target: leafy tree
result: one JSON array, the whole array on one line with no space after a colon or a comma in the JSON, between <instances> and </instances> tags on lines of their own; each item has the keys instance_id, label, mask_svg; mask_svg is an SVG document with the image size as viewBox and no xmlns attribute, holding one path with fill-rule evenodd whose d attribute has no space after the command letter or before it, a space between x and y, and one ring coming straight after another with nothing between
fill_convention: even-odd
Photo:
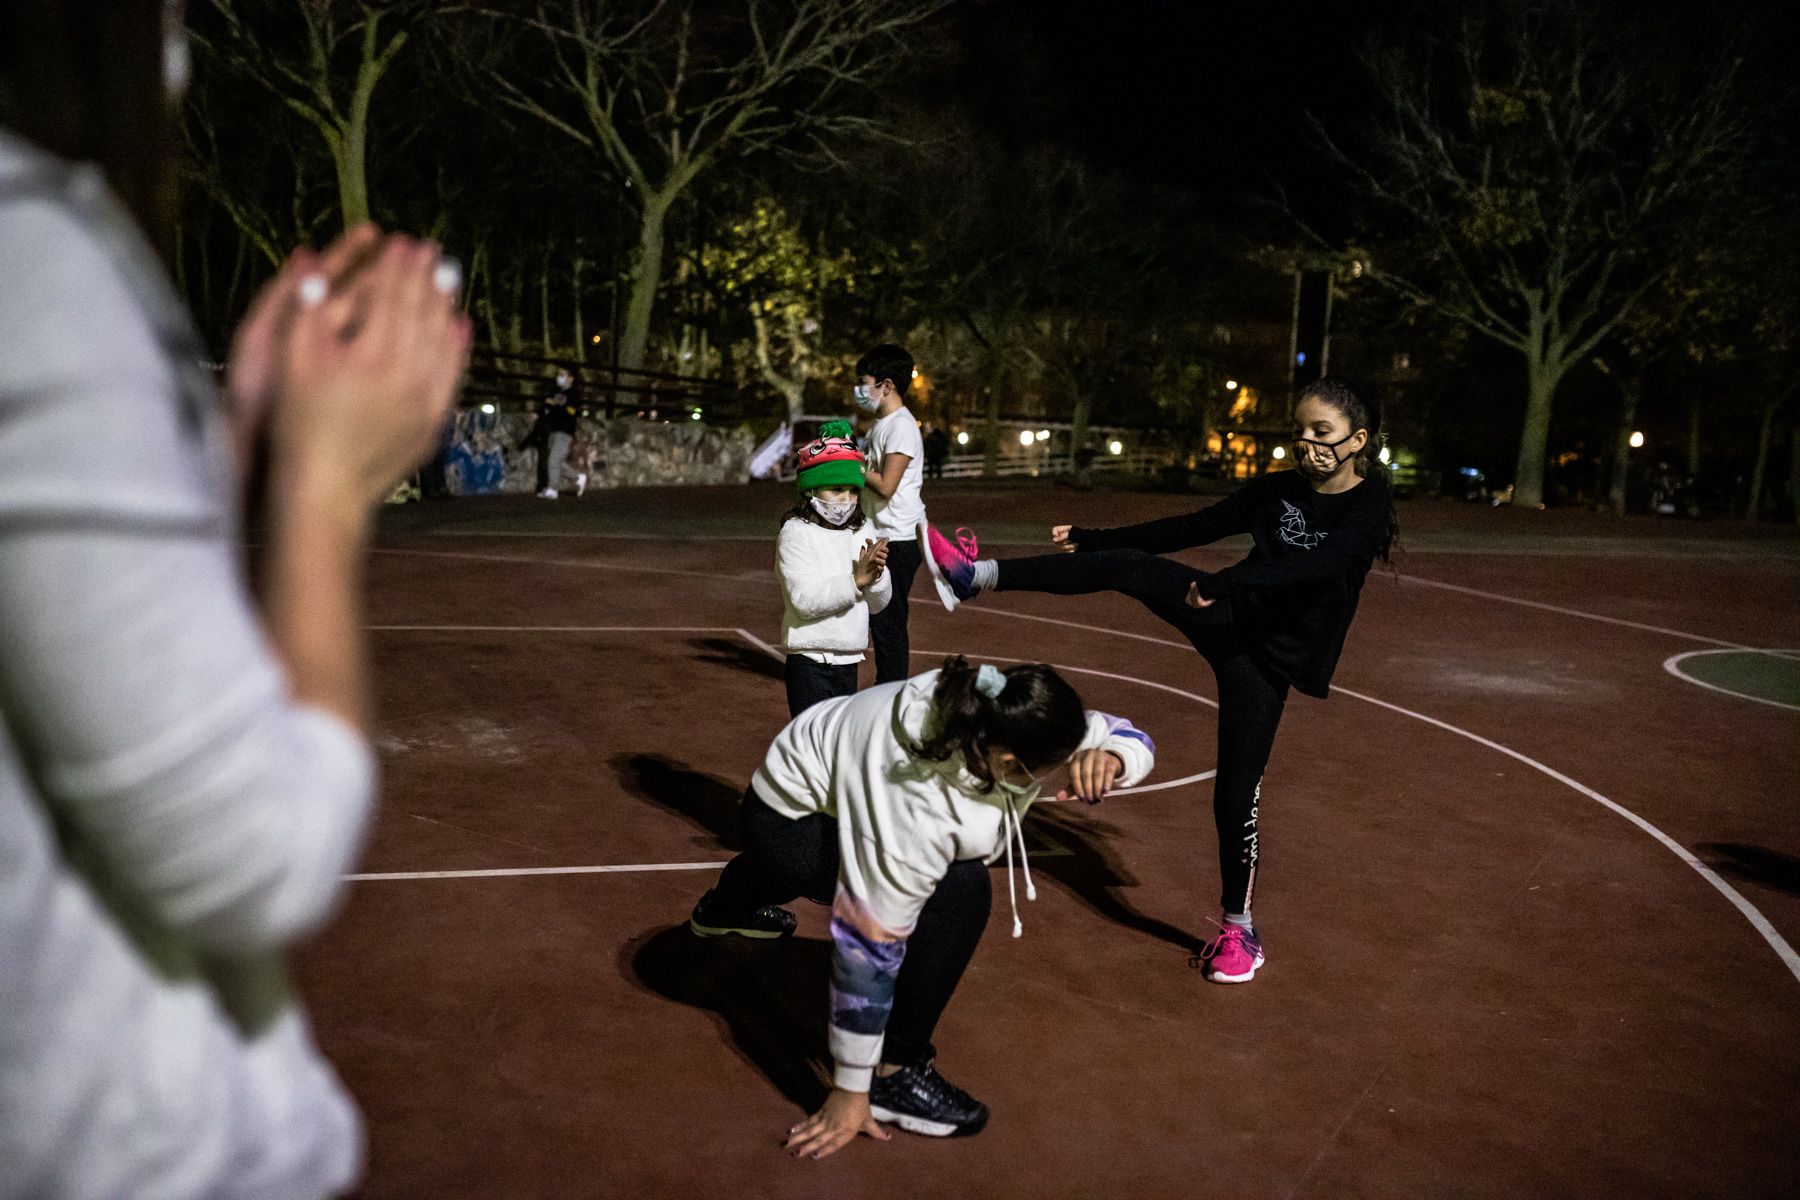
<instances>
[{"instance_id":1,"label":"leafy tree","mask_svg":"<svg viewBox=\"0 0 1800 1200\"><path fill-rule=\"evenodd\" d=\"M1382 250L1365 256L1373 281L1520 353L1526 373L1525 422L1517 457L1513 502L1530 508L1540 504L1553 402L1558 384L1629 317L1676 267L1678 235L1710 220L1742 174L1753 142L1752 115L1741 95L1743 52L1678 53L1640 21L1634 23L1570 0L1528 4L1516 0L1464 19L1441 40L1427 36L1366 56L1381 110L1354 153L1321 131L1325 146L1366 201L1364 236Z\"/></svg>"}]
</instances>

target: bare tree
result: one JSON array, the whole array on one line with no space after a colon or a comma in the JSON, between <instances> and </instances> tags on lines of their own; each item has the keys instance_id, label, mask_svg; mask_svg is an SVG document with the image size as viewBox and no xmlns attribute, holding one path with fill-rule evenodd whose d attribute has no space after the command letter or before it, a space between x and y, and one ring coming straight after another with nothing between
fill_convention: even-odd
<instances>
[{"instance_id":1,"label":"bare tree","mask_svg":"<svg viewBox=\"0 0 1800 1200\"><path fill-rule=\"evenodd\" d=\"M551 125L620 178L635 204L639 225L631 290L619 346L620 366L642 368L665 260L665 228L672 208L697 180L727 158L772 153L832 152L832 139L850 132L873 132L878 126L854 107L855 91L874 85L903 55L904 33L943 7L947 0L744 0L734 5L706 5L697 0L571 0L540 4L529 25L544 53L537 79L515 69L490 71L489 79L500 100Z\"/></svg>"},{"instance_id":2,"label":"bare tree","mask_svg":"<svg viewBox=\"0 0 1800 1200\"><path fill-rule=\"evenodd\" d=\"M1679 262L1671 250L1679 232L1709 218L1743 169L1753 143L1752 114L1740 95L1744 56L1728 49L1715 55L1675 54L1642 31L1571 0L1497 5L1498 16L1465 18L1445 39L1369 53L1366 61L1380 97L1380 114L1357 152L1321 132L1327 147L1369 203L1382 253L1362 256L1374 281L1520 353L1526 369L1525 422L1517 457L1513 503L1539 506L1554 396L1560 381L1618 327Z\"/></svg>"},{"instance_id":3,"label":"bare tree","mask_svg":"<svg viewBox=\"0 0 1800 1200\"><path fill-rule=\"evenodd\" d=\"M368 156L372 106L376 90L412 37L419 19L444 5L436 0L307 0L279 6L245 6L234 0L210 0L210 7L223 22L218 32L204 27L195 30L196 41L235 72L268 92L317 131L335 169L340 215L345 228L369 219Z\"/></svg>"}]
</instances>

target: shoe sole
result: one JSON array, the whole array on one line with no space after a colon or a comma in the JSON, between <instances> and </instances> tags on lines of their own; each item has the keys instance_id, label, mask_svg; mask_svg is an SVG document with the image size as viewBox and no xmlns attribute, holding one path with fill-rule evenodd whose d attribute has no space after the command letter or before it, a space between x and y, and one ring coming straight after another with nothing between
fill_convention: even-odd
<instances>
[{"instance_id":1,"label":"shoe sole","mask_svg":"<svg viewBox=\"0 0 1800 1200\"><path fill-rule=\"evenodd\" d=\"M978 1118L969 1124L960 1126L931 1120L872 1105L870 1114L878 1121L894 1124L907 1131L926 1136L939 1137L961 1137L972 1136L984 1129L989 1114L985 1109Z\"/></svg>"},{"instance_id":2,"label":"shoe sole","mask_svg":"<svg viewBox=\"0 0 1800 1200\"><path fill-rule=\"evenodd\" d=\"M1210 982L1222 984L1232 984L1248 982L1252 980L1257 970L1263 965L1265 960L1263 956L1259 955L1248 972L1240 975L1227 975L1216 973L1207 973L1205 977Z\"/></svg>"},{"instance_id":3,"label":"shoe sole","mask_svg":"<svg viewBox=\"0 0 1800 1200\"><path fill-rule=\"evenodd\" d=\"M922 559L941 602L947 611L954 611L961 602L940 569L932 552L928 525L922 522L918 528L918 541L923 550Z\"/></svg>"},{"instance_id":4,"label":"shoe sole","mask_svg":"<svg viewBox=\"0 0 1800 1200\"><path fill-rule=\"evenodd\" d=\"M709 938L732 935L761 940L774 940L789 936L793 930L775 931L742 929L734 927L718 927L704 926L690 919L689 928L697 936Z\"/></svg>"}]
</instances>

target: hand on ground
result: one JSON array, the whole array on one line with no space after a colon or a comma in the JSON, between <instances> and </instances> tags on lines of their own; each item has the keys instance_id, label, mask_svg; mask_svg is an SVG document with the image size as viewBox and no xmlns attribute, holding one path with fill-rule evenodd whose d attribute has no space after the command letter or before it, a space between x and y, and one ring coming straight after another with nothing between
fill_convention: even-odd
<instances>
[{"instance_id":1,"label":"hand on ground","mask_svg":"<svg viewBox=\"0 0 1800 1200\"><path fill-rule=\"evenodd\" d=\"M833 1153L854 1139L859 1134L866 1134L879 1140L891 1140L891 1134L873 1119L867 1093L849 1092L834 1088L819 1111L791 1129L785 1146L794 1156L820 1159Z\"/></svg>"},{"instance_id":2,"label":"hand on ground","mask_svg":"<svg viewBox=\"0 0 1800 1200\"><path fill-rule=\"evenodd\" d=\"M1053 542L1062 552L1075 552L1078 548L1077 543L1069 539L1073 525L1057 525L1052 527L1051 536Z\"/></svg>"}]
</instances>

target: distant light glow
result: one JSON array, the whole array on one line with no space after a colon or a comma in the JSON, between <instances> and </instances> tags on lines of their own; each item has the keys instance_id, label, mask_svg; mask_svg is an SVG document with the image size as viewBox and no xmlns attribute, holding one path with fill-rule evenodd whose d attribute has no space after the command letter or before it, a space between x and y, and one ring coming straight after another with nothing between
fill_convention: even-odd
<instances>
[{"instance_id":1,"label":"distant light glow","mask_svg":"<svg viewBox=\"0 0 1800 1200\"><path fill-rule=\"evenodd\" d=\"M485 403L480 406L480 411L484 414L491 415L496 412L496 407L491 403Z\"/></svg>"},{"instance_id":2,"label":"distant light glow","mask_svg":"<svg viewBox=\"0 0 1800 1200\"><path fill-rule=\"evenodd\" d=\"M1036 432L1035 440L1039 442L1047 441L1051 435L1050 429L1041 429Z\"/></svg>"},{"instance_id":3,"label":"distant light glow","mask_svg":"<svg viewBox=\"0 0 1800 1200\"><path fill-rule=\"evenodd\" d=\"M1031 431L1022 431L1019 436L1019 440L1022 445L1027 447L1033 444L1035 439Z\"/></svg>"},{"instance_id":4,"label":"distant light glow","mask_svg":"<svg viewBox=\"0 0 1800 1200\"><path fill-rule=\"evenodd\" d=\"M1296 364L1303 366L1306 364L1307 358L1306 353L1302 351L1296 354Z\"/></svg>"},{"instance_id":5,"label":"distant light glow","mask_svg":"<svg viewBox=\"0 0 1800 1200\"><path fill-rule=\"evenodd\" d=\"M1645 443L1644 434L1640 431L1633 431L1630 436L1629 441L1630 448L1642 448Z\"/></svg>"},{"instance_id":6,"label":"distant light glow","mask_svg":"<svg viewBox=\"0 0 1800 1200\"><path fill-rule=\"evenodd\" d=\"M1271 452L1272 459L1279 461L1286 457L1286 452L1284 447L1277 445Z\"/></svg>"},{"instance_id":7,"label":"distant light glow","mask_svg":"<svg viewBox=\"0 0 1800 1200\"><path fill-rule=\"evenodd\" d=\"M596 334L592 336L591 340L593 344L598 344L601 342L602 338L600 334Z\"/></svg>"},{"instance_id":8,"label":"distant light glow","mask_svg":"<svg viewBox=\"0 0 1800 1200\"><path fill-rule=\"evenodd\" d=\"M965 446L969 444L970 436L967 431L960 431L956 436L956 441L958 445Z\"/></svg>"},{"instance_id":9,"label":"distant light glow","mask_svg":"<svg viewBox=\"0 0 1800 1200\"><path fill-rule=\"evenodd\" d=\"M698 421L702 419L702 413L697 410L691 413L691 420Z\"/></svg>"},{"instance_id":10,"label":"distant light glow","mask_svg":"<svg viewBox=\"0 0 1800 1200\"><path fill-rule=\"evenodd\" d=\"M1119 440L1115 439L1108 443L1108 449L1111 454L1116 456L1122 454L1124 448L1123 443Z\"/></svg>"},{"instance_id":11,"label":"distant light glow","mask_svg":"<svg viewBox=\"0 0 1800 1200\"><path fill-rule=\"evenodd\" d=\"M1389 463L1391 455L1389 447L1383 446L1379 452L1379 460L1384 464Z\"/></svg>"},{"instance_id":12,"label":"distant light glow","mask_svg":"<svg viewBox=\"0 0 1800 1200\"><path fill-rule=\"evenodd\" d=\"M915 366L911 372L911 379L917 380L920 376L920 370Z\"/></svg>"},{"instance_id":13,"label":"distant light glow","mask_svg":"<svg viewBox=\"0 0 1800 1200\"><path fill-rule=\"evenodd\" d=\"M1234 379L1228 379L1225 383L1226 390L1230 391L1234 391L1238 389L1239 385L1238 381Z\"/></svg>"}]
</instances>

